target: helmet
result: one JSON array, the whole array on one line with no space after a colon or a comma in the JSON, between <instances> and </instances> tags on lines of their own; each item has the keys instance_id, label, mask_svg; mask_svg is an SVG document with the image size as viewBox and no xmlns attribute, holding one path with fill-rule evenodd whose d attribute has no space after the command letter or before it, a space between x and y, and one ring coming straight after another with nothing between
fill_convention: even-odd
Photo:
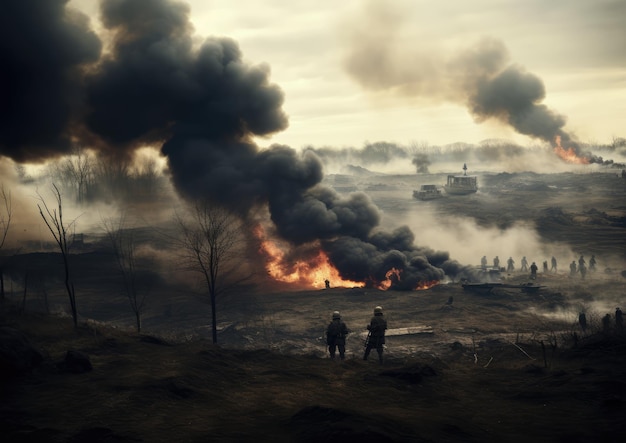
<instances>
[{"instance_id":1,"label":"helmet","mask_svg":"<svg viewBox=\"0 0 626 443\"><path fill-rule=\"evenodd\" d=\"M339 319L341 318L340 313L339 311L334 311L332 315L332 318L335 319Z\"/></svg>"},{"instance_id":2,"label":"helmet","mask_svg":"<svg viewBox=\"0 0 626 443\"><path fill-rule=\"evenodd\" d=\"M382 314L383 312L383 310L381 306L376 306L374 309L374 314Z\"/></svg>"}]
</instances>

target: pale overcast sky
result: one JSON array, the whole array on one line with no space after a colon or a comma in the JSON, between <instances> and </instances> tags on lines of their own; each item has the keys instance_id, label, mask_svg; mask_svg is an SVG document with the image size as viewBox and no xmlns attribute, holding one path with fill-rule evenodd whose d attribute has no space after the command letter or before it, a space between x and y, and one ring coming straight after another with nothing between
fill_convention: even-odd
<instances>
[{"instance_id":1,"label":"pale overcast sky","mask_svg":"<svg viewBox=\"0 0 626 443\"><path fill-rule=\"evenodd\" d=\"M265 63L271 67L271 81L279 85L285 94L284 110L289 115L289 128L258 144L283 143L295 148L305 146L361 146L364 142L386 141L404 144L415 142L441 145L457 142L477 143L487 138L505 138L526 145L534 142L531 138L517 134L508 126L489 119L476 123L454 85L454 70L449 67L486 37L495 41L508 53L507 63L512 63L542 80L545 87L545 98L541 103L567 119L565 130L583 142L610 143L614 137L626 137L624 125L626 114L626 41L626 2L622 0L489 0L463 1L389 0L383 1L337 0L187 0L191 9L190 17L198 39L211 36L226 36L238 41L245 60L253 64ZM97 0L71 0L71 4L86 12L95 22L98 18Z\"/></svg>"}]
</instances>

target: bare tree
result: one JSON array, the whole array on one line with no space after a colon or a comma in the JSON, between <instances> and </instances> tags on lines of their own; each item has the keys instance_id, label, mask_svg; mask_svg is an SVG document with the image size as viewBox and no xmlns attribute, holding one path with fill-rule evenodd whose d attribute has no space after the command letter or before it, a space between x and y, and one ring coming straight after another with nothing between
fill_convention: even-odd
<instances>
[{"instance_id":1,"label":"bare tree","mask_svg":"<svg viewBox=\"0 0 626 443\"><path fill-rule=\"evenodd\" d=\"M104 197L111 198L128 197L131 169L130 159L126 159L112 158L104 156L99 156L95 165L95 171L96 181L99 185L100 191Z\"/></svg>"},{"instance_id":2,"label":"bare tree","mask_svg":"<svg viewBox=\"0 0 626 443\"><path fill-rule=\"evenodd\" d=\"M94 180L95 160L93 155L87 150L81 147L75 147L72 151L70 155L65 157L53 166L53 175L62 181L62 188L75 192L77 203L84 203L87 197L87 193Z\"/></svg>"},{"instance_id":3,"label":"bare tree","mask_svg":"<svg viewBox=\"0 0 626 443\"><path fill-rule=\"evenodd\" d=\"M240 219L223 208L212 204L207 201L197 201L194 206L190 209L187 217L177 215L176 220L180 235L178 239L180 250L185 253L186 262L190 264L192 269L200 273L204 280L210 300L212 316L212 337L213 343L217 343L217 325L216 302L217 298L228 286L234 284L232 277L236 272L238 263L237 258L241 253L240 247L243 243L243 226Z\"/></svg>"},{"instance_id":4,"label":"bare tree","mask_svg":"<svg viewBox=\"0 0 626 443\"><path fill-rule=\"evenodd\" d=\"M52 187L53 194L56 201L56 208L51 209L41 195L38 194L41 204L37 204L41 216L54 238L60 249L64 265L65 275L65 286L68 294L74 325L77 328L77 317L76 298L74 286L70 271L70 245L68 242L68 232L75 223L75 219L67 225L64 225L62 209L62 196L57 186L53 183Z\"/></svg>"},{"instance_id":5,"label":"bare tree","mask_svg":"<svg viewBox=\"0 0 626 443\"><path fill-rule=\"evenodd\" d=\"M111 243L118 267L122 277L123 285L123 292L129 301L135 317L137 332L141 332L141 326L142 314L146 297L148 292L148 287L140 283L140 268L139 261L136 254L137 246L136 238L132 229L128 229L126 225L126 217L123 212L117 220L109 219L107 220L103 219L103 224L107 237Z\"/></svg>"},{"instance_id":6,"label":"bare tree","mask_svg":"<svg viewBox=\"0 0 626 443\"><path fill-rule=\"evenodd\" d=\"M12 207L11 194L10 190L8 191L4 188L4 184L0 184L0 199L2 200L0 203L0 251L1 251L5 243L11 222L12 214ZM3 262L0 262L0 297L3 301L5 296L4 283L4 275Z\"/></svg>"},{"instance_id":7,"label":"bare tree","mask_svg":"<svg viewBox=\"0 0 626 443\"><path fill-rule=\"evenodd\" d=\"M158 183L160 172L159 166L157 162L154 158L145 158L140 160L136 160L132 173L132 178L134 179L133 194L138 194L145 198L146 197L152 198L156 196L158 191Z\"/></svg>"}]
</instances>

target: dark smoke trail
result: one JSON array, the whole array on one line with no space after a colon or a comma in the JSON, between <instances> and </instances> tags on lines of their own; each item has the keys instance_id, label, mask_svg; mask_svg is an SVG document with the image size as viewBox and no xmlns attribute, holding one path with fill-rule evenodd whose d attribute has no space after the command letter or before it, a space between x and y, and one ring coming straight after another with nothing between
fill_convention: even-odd
<instances>
[{"instance_id":1,"label":"dark smoke trail","mask_svg":"<svg viewBox=\"0 0 626 443\"><path fill-rule=\"evenodd\" d=\"M413 156L412 163L416 168L416 173L429 173L429 166L431 165L431 161L429 159L427 154L421 153L417 153Z\"/></svg>"},{"instance_id":2,"label":"dark smoke trail","mask_svg":"<svg viewBox=\"0 0 626 443\"><path fill-rule=\"evenodd\" d=\"M589 153L582 153L576 140L564 130L566 118L550 109L542 102L545 98L545 88L541 79L518 65L509 62L509 56L504 44L494 39L485 39L472 46L446 56L437 51L415 45L412 40L410 49L405 49L400 36L404 15L392 10L388 3L382 4L371 3L364 10L364 14L353 25L344 62L345 69L364 89L375 91L381 91L428 100L457 102L466 106L477 122L495 119L510 126L519 133L548 142L554 147L559 136L564 147L573 149L579 156L583 156L591 162L602 162L601 158L596 157Z\"/></svg>"},{"instance_id":3,"label":"dark smoke trail","mask_svg":"<svg viewBox=\"0 0 626 443\"><path fill-rule=\"evenodd\" d=\"M519 133L537 138L549 142L554 142L556 135L566 136L562 129L566 122L565 118L555 113L540 103L545 97L545 89L542 81L536 76L525 71L520 66L510 65L495 74L476 79L476 86L470 93L468 106L479 121L489 118L496 118L509 124Z\"/></svg>"}]
</instances>

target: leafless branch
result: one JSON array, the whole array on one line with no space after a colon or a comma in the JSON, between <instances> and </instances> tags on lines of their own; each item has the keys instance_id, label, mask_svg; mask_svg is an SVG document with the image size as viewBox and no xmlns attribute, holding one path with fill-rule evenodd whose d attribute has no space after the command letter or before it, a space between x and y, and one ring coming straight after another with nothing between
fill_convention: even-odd
<instances>
[{"instance_id":1,"label":"leafless branch","mask_svg":"<svg viewBox=\"0 0 626 443\"><path fill-rule=\"evenodd\" d=\"M0 250L3 247L10 227L12 216L12 207L11 192L6 190L3 184L0 184L0 199L2 199L2 203L3 209L0 213Z\"/></svg>"},{"instance_id":2,"label":"leafless branch","mask_svg":"<svg viewBox=\"0 0 626 443\"><path fill-rule=\"evenodd\" d=\"M47 227L48 227L60 250L64 265L65 273L65 284L70 303L74 325L76 328L78 323L78 318L74 285L70 274L69 251L70 247L67 238L68 229L74 224L76 219L66 226L63 221L62 200L61 193L56 185L52 184L53 192L57 207L52 209L48 205L42 196L38 194L41 203L37 205L41 216Z\"/></svg>"},{"instance_id":3,"label":"leafless branch","mask_svg":"<svg viewBox=\"0 0 626 443\"><path fill-rule=\"evenodd\" d=\"M218 295L224 291L228 284L226 278L236 266L235 258L239 256L241 252L239 247L243 243L242 228L241 222L236 216L225 209L205 201L197 201L189 210L186 215L176 214L176 222L179 233L178 241L180 250L186 254L186 262L192 265L191 268L201 274L206 285L208 294L210 298L212 311L213 341L217 342L216 322L216 300Z\"/></svg>"},{"instance_id":4,"label":"leafless branch","mask_svg":"<svg viewBox=\"0 0 626 443\"><path fill-rule=\"evenodd\" d=\"M112 247L123 282L124 292L130 303L132 309L135 315L137 331L141 332L141 317L147 293L147 288L143 291L139 289L138 275L140 271L136 254L136 242L133 230L127 228L126 215L123 212L117 220L109 219L102 220L105 231Z\"/></svg>"}]
</instances>

